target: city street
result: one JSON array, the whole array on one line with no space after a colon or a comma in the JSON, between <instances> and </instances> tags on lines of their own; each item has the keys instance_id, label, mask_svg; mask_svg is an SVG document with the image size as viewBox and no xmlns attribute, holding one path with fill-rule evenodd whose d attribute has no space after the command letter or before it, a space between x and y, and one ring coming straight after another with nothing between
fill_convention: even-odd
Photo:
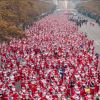
<instances>
[{"instance_id":1,"label":"city street","mask_svg":"<svg viewBox=\"0 0 100 100\"><path fill-rule=\"evenodd\" d=\"M18 21L23 21L23 17L25 17L25 22L28 22L28 27L24 31L25 36L21 38L14 37L16 31L18 36L20 32L21 33L19 28L13 27L8 26L13 23L6 23L9 19L7 14L7 20L1 22L1 29L5 28L8 33L3 34L3 30L1 36L3 36L10 33L9 30L11 30L12 38L10 42L8 43L5 42L0 44L0 100L100 100L100 58L99 60L100 54L100 25L95 22L96 21L79 13L74 7L82 0L41 0L42 1L47 1L42 4L50 2L47 7L51 4L51 6L54 5L50 11L50 7L47 11L41 13L38 17L38 20L32 20L33 18L34 9L36 10L36 12L40 11L41 9L38 10L37 7L32 9L28 10L30 11L27 15L23 10L20 14L16 10L17 17L18 22L16 21L15 25L19 24L21 23ZM29 5L25 11L30 8L31 1L28 1ZM16 17L9 11L11 16L10 19ZM3 7L7 9L13 9L8 7L8 5ZM36 5L33 2L32 6ZM23 5L26 9L25 3ZM42 7L46 7L44 4ZM30 15L32 18L30 21ZM19 16L21 13L22 17ZM11 5L13 4L9 1ZM38 3L40 7L39 0ZM25 14L27 17L23 16ZM32 24L29 23L32 22ZM56 7L57 4L57 9ZM27 23L22 23L25 24Z\"/></svg>"},{"instance_id":2,"label":"city street","mask_svg":"<svg viewBox=\"0 0 100 100\"><path fill-rule=\"evenodd\" d=\"M92 40L94 40L95 52L100 53L100 27L97 23L96 24L94 20L88 17L84 16L80 14L77 15L84 17L86 19L88 19L88 23L86 26L85 24L80 28L79 29L80 32L88 33L88 38ZM64 8L63 10L67 10L67 11L74 12L74 11L77 12L75 8L76 5L81 2L87 2L90 0L83 0L85 1L80 0L82 1L78 0L61 0L59 3L60 7L59 5L59 9ZM65 7L61 7L64 6L65 2L68 2L66 4L68 5L66 6L65 4ZM94 25L95 26L91 26L90 23L93 23ZM67 9L66 8L67 6Z\"/></svg>"},{"instance_id":3,"label":"city street","mask_svg":"<svg viewBox=\"0 0 100 100\"><path fill-rule=\"evenodd\" d=\"M89 39L94 40L95 52L100 53L100 26L96 23L95 22L95 21L91 19L84 16L84 18L87 18L89 22L88 22L86 26L86 24L82 24L84 25L80 28L79 29L80 33L81 32L87 33ZM95 25L90 25L90 23L93 23Z\"/></svg>"}]
</instances>

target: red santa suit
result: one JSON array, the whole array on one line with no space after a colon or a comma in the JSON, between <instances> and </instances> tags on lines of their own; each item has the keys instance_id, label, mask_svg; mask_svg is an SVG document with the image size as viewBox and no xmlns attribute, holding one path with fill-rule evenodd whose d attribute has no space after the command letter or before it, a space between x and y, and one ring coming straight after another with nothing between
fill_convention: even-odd
<instances>
[{"instance_id":1,"label":"red santa suit","mask_svg":"<svg viewBox=\"0 0 100 100\"><path fill-rule=\"evenodd\" d=\"M86 95L88 96L84 96L84 100L94 100L94 97L91 95Z\"/></svg>"}]
</instances>

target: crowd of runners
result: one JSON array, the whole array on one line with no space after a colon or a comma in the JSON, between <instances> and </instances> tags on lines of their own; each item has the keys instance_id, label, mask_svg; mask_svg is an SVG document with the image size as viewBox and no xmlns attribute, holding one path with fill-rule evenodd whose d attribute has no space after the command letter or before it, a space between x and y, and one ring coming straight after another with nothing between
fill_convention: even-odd
<instances>
[{"instance_id":1,"label":"crowd of runners","mask_svg":"<svg viewBox=\"0 0 100 100\"><path fill-rule=\"evenodd\" d=\"M99 91L100 83L100 76L98 62L99 64L99 58L97 54L95 54L94 49L94 42L93 40L89 40L85 34L81 33L78 32L77 25L73 22L69 21L67 15L64 13L59 13L55 14L52 14L36 22L28 29L26 31L27 38L23 38L22 40L18 40L14 39L11 41L9 45L8 45L4 43L0 45L0 99L3 100L94 100L94 96L96 95L100 95L100 89Z\"/></svg>"},{"instance_id":2,"label":"crowd of runners","mask_svg":"<svg viewBox=\"0 0 100 100\"><path fill-rule=\"evenodd\" d=\"M77 26L81 27L83 24L87 24L88 23L88 19L87 19L82 16L77 15L79 14L75 15L73 14L69 16L68 19L73 22L75 22Z\"/></svg>"}]
</instances>

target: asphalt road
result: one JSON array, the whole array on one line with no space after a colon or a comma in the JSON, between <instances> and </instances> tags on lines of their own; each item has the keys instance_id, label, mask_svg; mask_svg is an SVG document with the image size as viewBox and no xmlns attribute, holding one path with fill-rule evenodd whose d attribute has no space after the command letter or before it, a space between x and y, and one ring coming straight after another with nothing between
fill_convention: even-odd
<instances>
[{"instance_id":1,"label":"asphalt road","mask_svg":"<svg viewBox=\"0 0 100 100\"><path fill-rule=\"evenodd\" d=\"M76 13L77 16L81 16L85 19L88 19L88 21L87 25L85 24L80 28L79 29L80 32L86 32L88 34L88 38L92 40L94 40L95 52L99 53L100 55L100 27L97 23L96 24L94 20L88 17L82 15L78 13L79 14ZM75 8L76 5L81 2L87 2L91 0L83 0L85 1L79 0L69 0L68 7L68 9L66 10L72 11L76 11ZM94 26L89 24L92 23L94 24Z\"/></svg>"},{"instance_id":2,"label":"asphalt road","mask_svg":"<svg viewBox=\"0 0 100 100\"><path fill-rule=\"evenodd\" d=\"M87 17L83 16L84 18L88 19L88 23L86 24L82 24L84 25L80 28L79 29L80 32L84 32L85 33L86 32L88 36L89 39L94 40L95 52L99 53L100 55L100 27L97 23L96 24L94 20ZM91 25L91 23L92 23L92 24Z\"/></svg>"}]
</instances>

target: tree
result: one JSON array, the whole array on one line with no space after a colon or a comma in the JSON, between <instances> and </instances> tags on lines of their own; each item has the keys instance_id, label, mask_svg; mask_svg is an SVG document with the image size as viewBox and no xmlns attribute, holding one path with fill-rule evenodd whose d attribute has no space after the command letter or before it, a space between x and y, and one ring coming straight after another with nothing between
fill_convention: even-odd
<instances>
[{"instance_id":1,"label":"tree","mask_svg":"<svg viewBox=\"0 0 100 100\"><path fill-rule=\"evenodd\" d=\"M24 31L24 30L27 25L31 25L33 21L37 18L37 16L41 15L41 13L46 12L53 8L54 6L55 5L51 4L39 1L40 0L0 0L0 38L1 40L10 39L10 37L13 37L20 38L25 36ZM2 39L3 38L5 39Z\"/></svg>"}]
</instances>

